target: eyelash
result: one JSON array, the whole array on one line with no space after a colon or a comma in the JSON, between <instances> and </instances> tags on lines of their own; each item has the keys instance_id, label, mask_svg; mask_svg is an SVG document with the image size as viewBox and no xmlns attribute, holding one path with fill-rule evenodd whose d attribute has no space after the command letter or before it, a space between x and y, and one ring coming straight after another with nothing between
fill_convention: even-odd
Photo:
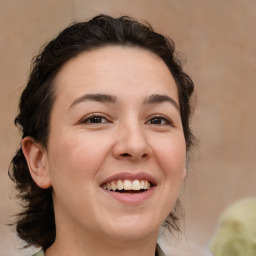
<instances>
[{"instance_id":1,"label":"eyelash","mask_svg":"<svg viewBox=\"0 0 256 256\"><path fill-rule=\"evenodd\" d=\"M106 123L110 122L107 118L100 114L92 114L88 116L87 116L81 120L81 123L84 124L99 124ZM100 118L101 121L99 122L92 122L92 119L96 119L97 117L99 121ZM103 123L102 120L102 119L106 119L105 120Z\"/></svg>"},{"instance_id":2,"label":"eyelash","mask_svg":"<svg viewBox=\"0 0 256 256\"><path fill-rule=\"evenodd\" d=\"M152 125L169 125L173 126L173 125L172 121L165 117L160 115L156 115L149 119L150 120L146 122L148 123L148 122L152 122L154 119L155 121L158 120L159 122L159 119L161 123L163 121L165 122L164 124L160 123L161 124L157 123L150 123Z\"/></svg>"},{"instance_id":3,"label":"eyelash","mask_svg":"<svg viewBox=\"0 0 256 256\"><path fill-rule=\"evenodd\" d=\"M101 114L92 114L88 116L87 116L81 120L81 123L84 124L99 124L112 122ZM167 118L163 116L159 115L155 115L146 122L146 124L159 126L163 126L168 125L173 126L173 122ZM160 123L153 123L153 121L159 122L160 120ZM92 120L93 119L97 122L92 122ZM103 119L106 121L102 122L102 120ZM163 121L164 123L161 122ZM98 118L98 122L97 120Z\"/></svg>"}]
</instances>

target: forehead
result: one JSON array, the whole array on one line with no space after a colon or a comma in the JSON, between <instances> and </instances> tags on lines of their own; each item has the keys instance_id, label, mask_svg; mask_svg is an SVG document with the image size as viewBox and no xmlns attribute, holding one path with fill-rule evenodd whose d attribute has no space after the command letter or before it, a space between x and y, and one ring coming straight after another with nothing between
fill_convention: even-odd
<instances>
[{"instance_id":1,"label":"forehead","mask_svg":"<svg viewBox=\"0 0 256 256\"><path fill-rule=\"evenodd\" d=\"M172 94L177 94L177 89L173 78L168 68L161 58L148 50L136 47L120 46L108 46L82 53L67 62L60 70L55 80L55 84L57 96L64 93L71 95L77 96L84 91L94 93L95 91L102 92L120 92L121 89L126 89L127 93L131 90L137 90L154 89L156 93L163 93L164 90L171 91Z\"/></svg>"}]
</instances>

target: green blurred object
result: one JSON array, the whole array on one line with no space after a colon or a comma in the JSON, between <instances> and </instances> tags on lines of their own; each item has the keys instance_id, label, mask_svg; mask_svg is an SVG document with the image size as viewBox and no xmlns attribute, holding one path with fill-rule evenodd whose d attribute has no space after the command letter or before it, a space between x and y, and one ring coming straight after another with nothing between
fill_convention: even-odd
<instances>
[{"instance_id":1,"label":"green blurred object","mask_svg":"<svg viewBox=\"0 0 256 256\"><path fill-rule=\"evenodd\" d=\"M41 250L40 251L34 254L33 256L45 256L44 252Z\"/></svg>"},{"instance_id":2,"label":"green blurred object","mask_svg":"<svg viewBox=\"0 0 256 256\"><path fill-rule=\"evenodd\" d=\"M218 226L214 236L210 245L210 249L211 253L215 256L256 256L256 198L248 198L237 202L228 207L222 214L220 217Z\"/></svg>"}]
</instances>

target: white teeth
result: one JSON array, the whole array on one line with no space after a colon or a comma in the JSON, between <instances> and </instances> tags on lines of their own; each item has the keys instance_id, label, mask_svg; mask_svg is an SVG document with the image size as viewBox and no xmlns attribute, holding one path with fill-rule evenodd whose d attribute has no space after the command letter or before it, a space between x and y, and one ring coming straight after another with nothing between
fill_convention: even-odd
<instances>
[{"instance_id":1,"label":"white teeth","mask_svg":"<svg viewBox=\"0 0 256 256\"><path fill-rule=\"evenodd\" d=\"M132 190L140 190L140 184L139 180L134 180L132 183Z\"/></svg>"},{"instance_id":2,"label":"white teeth","mask_svg":"<svg viewBox=\"0 0 256 256\"><path fill-rule=\"evenodd\" d=\"M117 183L117 188L118 190L122 190L124 188L123 183L121 180L118 180Z\"/></svg>"},{"instance_id":3,"label":"white teeth","mask_svg":"<svg viewBox=\"0 0 256 256\"><path fill-rule=\"evenodd\" d=\"M150 188L150 184L147 180L144 184L144 189L149 189Z\"/></svg>"},{"instance_id":4,"label":"white teeth","mask_svg":"<svg viewBox=\"0 0 256 256\"><path fill-rule=\"evenodd\" d=\"M140 183L140 189L144 189L144 183L145 183L143 179Z\"/></svg>"},{"instance_id":5,"label":"white teeth","mask_svg":"<svg viewBox=\"0 0 256 256\"><path fill-rule=\"evenodd\" d=\"M132 190L132 182L129 180L125 180L123 184L124 184L124 190Z\"/></svg>"},{"instance_id":6,"label":"white teeth","mask_svg":"<svg viewBox=\"0 0 256 256\"><path fill-rule=\"evenodd\" d=\"M112 189L111 184L112 183L107 183L107 190L111 190Z\"/></svg>"},{"instance_id":7,"label":"white teeth","mask_svg":"<svg viewBox=\"0 0 256 256\"><path fill-rule=\"evenodd\" d=\"M117 188L117 186L114 182L113 180L111 183L111 187L114 192Z\"/></svg>"},{"instance_id":8,"label":"white teeth","mask_svg":"<svg viewBox=\"0 0 256 256\"><path fill-rule=\"evenodd\" d=\"M146 180L140 180L142 181L136 180L116 180L118 181L114 181L103 184L103 189L108 190L116 191L117 190L133 190L137 191L142 190L140 189L146 190L150 189L150 182Z\"/></svg>"}]
</instances>

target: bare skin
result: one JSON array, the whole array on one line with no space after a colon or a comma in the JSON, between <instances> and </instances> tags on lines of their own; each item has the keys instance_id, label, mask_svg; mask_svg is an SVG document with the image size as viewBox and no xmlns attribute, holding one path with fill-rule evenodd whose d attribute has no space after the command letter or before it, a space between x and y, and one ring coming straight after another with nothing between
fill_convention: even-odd
<instances>
[{"instance_id":1,"label":"bare skin","mask_svg":"<svg viewBox=\"0 0 256 256\"><path fill-rule=\"evenodd\" d=\"M114 46L110 46L81 54L65 64L58 74L55 82L56 96L51 115L48 148L44 148L29 138L25 138L22 143L24 153L28 161L31 174L36 183L43 188L52 187L56 222L56 240L46 252L46 256L66 255L79 256L95 255L116 256L137 255L154 256L160 226L174 207L185 175L186 148L180 115L177 88L174 80L166 65L159 57L148 51L142 49ZM123 184L129 182L142 185L148 180L149 188L142 190L113 191L118 180Z\"/></svg>"}]
</instances>

